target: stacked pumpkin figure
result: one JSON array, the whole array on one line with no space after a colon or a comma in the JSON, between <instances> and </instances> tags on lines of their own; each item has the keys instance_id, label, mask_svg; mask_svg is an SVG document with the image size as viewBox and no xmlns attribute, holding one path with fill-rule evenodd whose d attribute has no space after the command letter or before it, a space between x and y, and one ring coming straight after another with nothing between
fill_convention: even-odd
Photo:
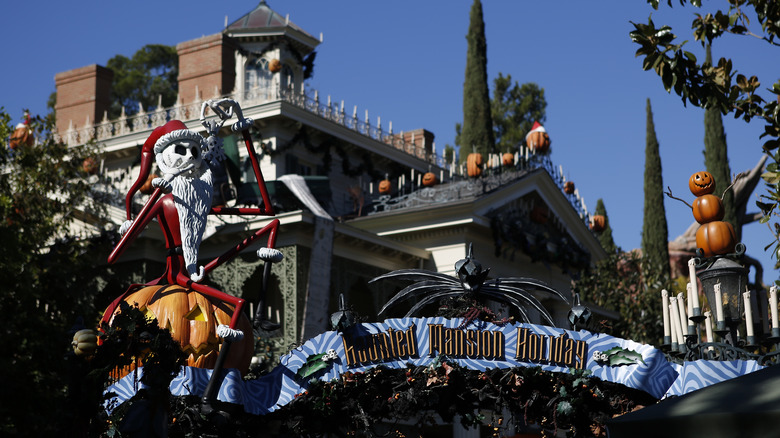
<instances>
[{"instance_id":1,"label":"stacked pumpkin figure","mask_svg":"<svg viewBox=\"0 0 780 438\"><path fill-rule=\"evenodd\" d=\"M692 174L689 180L689 187L692 193L697 196L692 205L692 211L695 219L700 225L696 233L696 245L702 252L705 257L711 257L715 255L724 255L735 252L736 236L733 226L729 223L722 221L725 213L721 198L712 194L715 189L715 180L709 172L703 171Z\"/></svg>"}]
</instances>

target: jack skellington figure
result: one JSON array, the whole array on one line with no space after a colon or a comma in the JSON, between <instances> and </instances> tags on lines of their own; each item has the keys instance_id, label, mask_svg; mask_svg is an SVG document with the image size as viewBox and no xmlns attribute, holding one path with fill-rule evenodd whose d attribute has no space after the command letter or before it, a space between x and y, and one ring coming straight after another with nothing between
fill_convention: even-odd
<instances>
[{"instance_id":1,"label":"jack skellington figure","mask_svg":"<svg viewBox=\"0 0 780 438\"><path fill-rule=\"evenodd\" d=\"M244 307L245 301L199 282L212 270L231 259L257 239L268 234L267 246L258 250L258 256L266 262L263 286L259 305L262 306L271 263L281 261L282 253L274 248L279 219L273 220L221 256L204 265L198 265L198 253L208 214L223 214L275 216L248 130L253 120L244 118L237 103L229 99L204 101L201 113L201 121L210 134L206 139L179 120L172 120L154 130L144 144L141 153L141 165L139 177L129 191L126 198L127 219L120 228L121 239L108 258L108 264L116 262L126 248L155 217L158 221L164 235L167 251L165 272L160 278L150 281L146 285L174 284L194 290L211 298L229 303L235 308L229 325L218 327L217 333L224 341L220 356L230 342L240 340L244 333L235 329ZM213 181L209 161L213 166L225 157L221 140L217 135L224 122L232 117L235 112L239 121L231 125L234 132L242 132L263 201L258 208L212 207ZM164 176L152 179L152 185L155 189L140 212L132 218L132 198L148 178L152 165L152 157ZM104 313L103 322L108 322L121 302L137 285L133 285L112 303ZM255 318L255 325L267 330L277 328L277 324ZM205 121L205 111L208 106L218 117L219 121Z\"/></svg>"}]
</instances>

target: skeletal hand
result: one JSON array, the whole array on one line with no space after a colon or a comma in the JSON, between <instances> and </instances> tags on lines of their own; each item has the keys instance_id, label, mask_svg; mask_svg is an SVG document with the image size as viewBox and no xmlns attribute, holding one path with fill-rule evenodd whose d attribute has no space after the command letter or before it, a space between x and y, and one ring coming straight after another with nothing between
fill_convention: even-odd
<instances>
[{"instance_id":1,"label":"skeletal hand","mask_svg":"<svg viewBox=\"0 0 780 438\"><path fill-rule=\"evenodd\" d=\"M119 232L122 237L127 231L128 231L131 226L133 222L132 220L126 220L120 227Z\"/></svg>"},{"instance_id":2,"label":"skeletal hand","mask_svg":"<svg viewBox=\"0 0 780 438\"><path fill-rule=\"evenodd\" d=\"M161 190L165 193L171 193L172 189L172 186L169 180L165 178L161 178L157 177L159 178L154 178L152 181L152 186L156 188L161 188Z\"/></svg>"}]
</instances>

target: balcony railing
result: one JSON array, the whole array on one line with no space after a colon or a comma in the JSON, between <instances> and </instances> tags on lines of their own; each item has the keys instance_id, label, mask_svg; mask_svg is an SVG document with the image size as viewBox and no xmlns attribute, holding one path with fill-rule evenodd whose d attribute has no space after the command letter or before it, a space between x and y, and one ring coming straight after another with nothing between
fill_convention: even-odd
<instances>
[{"instance_id":1,"label":"balcony railing","mask_svg":"<svg viewBox=\"0 0 780 438\"><path fill-rule=\"evenodd\" d=\"M392 123L387 131L381 125L381 119L377 118L377 123L372 126L366 110L364 119L358 118L356 105L351 116L346 115L343 100L340 105L331 102L329 97L326 102L320 101L318 91L296 92L292 89L265 88L251 90L245 93L242 99L233 95L222 96L236 99L241 104L245 114L252 114L252 108L264 104L280 101L294 105L320 117L413 156L441 169L449 170L451 163L447 163L441 156L437 155L434 148L427 149L419 142L406 141L402 131L399 135L392 132ZM172 119L178 119L186 122L197 119L200 115L202 101L195 101L188 104L178 104L166 109L159 102L155 110L147 112L142 108L135 114L128 116L123 113L120 117L114 120L109 120L105 117L101 122L78 128L70 127L63 136L55 135L56 139L72 146L83 144L91 140L106 141L119 136L140 132L150 131Z\"/></svg>"}]
</instances>

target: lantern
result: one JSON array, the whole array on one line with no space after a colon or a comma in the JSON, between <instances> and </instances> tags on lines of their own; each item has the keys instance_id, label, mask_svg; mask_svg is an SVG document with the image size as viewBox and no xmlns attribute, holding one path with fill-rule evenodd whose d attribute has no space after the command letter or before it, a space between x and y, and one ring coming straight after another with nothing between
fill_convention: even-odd
<instances>
[{"instance_id":1,"label":"lantern","mask_svg":"<svg viewBox=\"0 0 780 438\"><path fill-rule=\"evenodd\" d=\"M215 333L219 324L230 324L233 306L206 296L196 291L175 285L156 285L143 287L125 296L124 301L132 305L137 303L140 310L149 316L156 318L160 327L169 329L173 339L179 342L184 353L188 356L186 362L188 366L213 369L221 346L221 341ZM244 333L243 339L232 343L224 365L227 368L236 368L243 374L247 373L254 350L254 337L251 323L243 313L236 328Z\"/></svg>"},{"instance_id":2,"label":"lantern","mask_svg":"<svg viewBox=\"0 0 780 438\"><path fill-rule=\"evenodd\" d=\"M378 192L383 195L386 194L390 194L391 190L392 190L391 183L388 179L387 179L380 181L380 182L378 186Z\"/></svg>"},{"instance_id":3,"label":"lantern","mask_svg":"<svg viewBox=\"0 0 780 438\"><path fill-rule=\"evenodd\" d=\"M431 187L435 185L437 181L437 179L434 173L432 172L428 172L423 175L422 180L422 185L426 187Z\"/></svg>"},{"instance_id":4,"label":"lantern","mask_svg":"<svg viewBox=\"0 0 780 438\"><path fill-rule=\"evenodd\" d=\"M591 230L595 232L601 232L605 230L606 226L606 217L602 215L595 215L591 217L590 226Z\"/></svg>"},{"instance_id":5,"label":"lantern","mask_svg":"<svg viewBox=\"0 0 780 438\"><path fill-rule=\"evenodd\" d=\"M514 165L514 154L507 152L502 155L502 162L503 166L507 166L506 167Z\"/></svg>"},{"instance_id":6,"label":"lantern","mask_svg":"<svg viewBox=\"0 0 780 438\"><path fill-rule=\"evenodd\" d=\"M279 59L272 59L269 63L269 64L268 68L271 73L276 73L282 70L282 65Z\"/></svg>"},{"instance_id":7,"label":"lantern","mask_svg":"<svg viewBox=\"0 0 780 438\"><path fill-rule=\"evenodd\" d=\"M575 186L573 182L571 181L567 181L564 185L563 189L564 193L569 194L569 195L574 193L575 189Z\"/></svg>"},{"instance_id":8,"label":"lantern","mask_svg":"<svg viewBox=\"0 0 780 438\"><path fill-rule=\"evenodd\" d=\"M483 158L481 154L476 152L468 155L467 160L467 173L469 177L477 177L481 176L482 172Z\"/></svg>"},{"instance_id":9,"label":"lantern","mask_svg":"<svg viewBox=\"0 0 780 438\"><path fill-rule=\"evenodd\" d=\"M551 143L550 139L544 127L537 121L535 121L531 131L526 135L526 145L535 153L544 154L548 153Z\"/></svg>"},{"instance_id":10,"label":"lantern","mask_svg":"<svg viewBox=\"0 0 780 438\"><path fill-rule=\"evenodd\" d=\"M706 171L700 171L692 174L689 180L689 188L696 197L713 193L715 189L715 181L712 175Z\"/></svg>"}]
</instances>

